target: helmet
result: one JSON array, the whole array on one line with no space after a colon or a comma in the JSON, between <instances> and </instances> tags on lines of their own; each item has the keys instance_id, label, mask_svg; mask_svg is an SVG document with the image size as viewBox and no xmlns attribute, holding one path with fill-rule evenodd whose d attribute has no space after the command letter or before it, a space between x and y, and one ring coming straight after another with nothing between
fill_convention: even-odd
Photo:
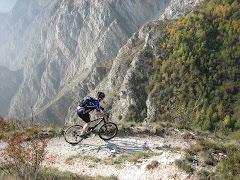
<instances>
[{"instance_id":1,"label":"helmet","mask_svg":"<svg viewBox=\"0 0 240 180\"><path fill-rule=\"evenodd\" d=\"M100 97L101 99L105 98L105 94L102 92L98 92L97 95L98 100Z\"/></svg>"}]
</instances>

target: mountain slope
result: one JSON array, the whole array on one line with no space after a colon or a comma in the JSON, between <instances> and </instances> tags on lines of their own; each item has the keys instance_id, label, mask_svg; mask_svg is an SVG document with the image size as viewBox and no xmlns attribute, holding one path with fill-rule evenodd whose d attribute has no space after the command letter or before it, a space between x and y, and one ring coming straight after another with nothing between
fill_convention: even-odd
<instances>
[{"instance_id":1,"label":"mountain slope","mask_svg":"<svg viewBox=\"0 0 240 180\"><path fill-rule=\"evenodd\" d=\"M59 122L58 118L63 122L63 117L74 98L79 95L77 91L81 91L80 95L87 94L94 89L101 79L95 80L94 73L98 67L106 67L114 58L117 54L119 49L124 45L134 32L147 22L159 18L162 14L166 14L170 13L168 17L176 17L188 8L192 8L198 1L159 1L155 0L141 1L89 1L51 1L47 0L43 1L40 0L29 3L25 6L28 1L19 1L11 13L7 15L10 20L3 27L9 31L9 36L2 43L0 50L2 55L0 61L1 64L13 70L18 69L22 69L23 75L23 81L19 82L19 88L12 100L8 115L10 117L18 114L19 118L26 116L31 113L31 107L33 107L33 111L37 113L53 104L52 109L47 109L48 113L38 114L42 117L51 123L55 122ZM81 76L84 71L87 75L78 82L75 87L71 87L67 86L70 82ZM59 97L63 89L66 95L62 95L63 101L56 102L55 97ZM60 118L58 114L60 111L63 115ZM93 82L88 82L89 77ZM105 76L102 73L100 77ZM82 81L87 82L85 85ZM18 17L16 19L16 11ZM81 84L80 88L77 84Z\"/></svg>"},{"instance_id":2,"label":"mountain slope","mask_svg":"<svg viewBox=\"0 0 240 180\"><path fill-rule=\"evenodd\" d=\"M7 68L0 66L0 80L1 84L0 89L0 114L3 116L5 116L7 111L8 111L10 104L10 102L12 98L18 89L19 81L23 80L22 79L21 72L19 71L9 71Z\"/></svg>"},{"instance_id":3,"label":"mountain slope","mask_svg":"<svg viewBox=\"0 0 240 180\"><path fill-rule=\"evenodd\" d=\"M28 10L18 8L25 5L25 1L18 1L21 6L17 5L13 11L28 12L16 20L20 30L16 34L12 32L13 35L2 49L3 58L0 62L8 62L7 67L16 69L23 68L24 75L24 79L19 89L12 102L9 116L14 116L12 109L20 109L16 114L23 115L30 112L30 106L34 105L34 109L38 109L54 98L61 89L76 75L81 76L81 72L87 68L91 71L92 67L96 66L103 66L107 65L119 49L131 35L136 30L149 19L152 19L155 14L161 7L163 3L155 1L133 3L129 1L122 3L119 1L97 2L99 1L46 1L43 5L38 8L39 12L30 23L26 23L27 17L34 17L30 14L33 3L30 3ZM10 52L4 50L9 46L13 51ZM22 21L27 24L21 24ZM41 3L40 1L35 3ZM30 100L32 104L29 104Z\"/></svg>"},{"instance_id":4,"label":"mountain slope","mask_svg":"<svg viewBox=\"0 0 240 180\"><path fill-rule=\"evenodd\" d=\"M230 131L238 129L240 121L239 116L240 99L239 98L239 74L240 70L239 63L239 10L240 6L237 1L230 1L226 2L218 1L210 1L207 5L184 17L174 21L157 21L149 23L135 33L125 46L120 50L109 74L104 80L96 89L104 89L109 96L106 100L106 105L113 115L113 119L117 121L122 120L139 122L166 121L177 124L181 127L188 127L200 128L207 131ZM74 116L68 116L68 121L75 121Z\"/></svg>"}]
</instances>

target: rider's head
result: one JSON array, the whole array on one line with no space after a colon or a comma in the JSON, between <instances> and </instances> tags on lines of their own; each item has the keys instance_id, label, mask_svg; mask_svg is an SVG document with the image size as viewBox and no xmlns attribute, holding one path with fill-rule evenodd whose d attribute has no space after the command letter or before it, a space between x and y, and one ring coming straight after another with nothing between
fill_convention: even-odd
<instances>
[{"instance_id":1,"label":"rider's head","mask_svg":"<svg viewBox=\"0 0 240 180\"><path fill-rule=\"evenodd\" d=\"M98 100L100 101L104 99L105 98L105 94L102 92L98 92L97 95Z\"/></svg>"}]
</instances>

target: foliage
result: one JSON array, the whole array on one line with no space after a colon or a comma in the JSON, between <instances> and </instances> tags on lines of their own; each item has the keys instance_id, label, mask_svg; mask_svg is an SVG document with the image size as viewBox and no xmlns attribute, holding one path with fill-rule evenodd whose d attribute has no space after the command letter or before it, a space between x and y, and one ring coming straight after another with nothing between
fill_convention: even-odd
<instances>
[{"instance_id":1,"label":"foliage","mask_svg":"<svg viewBox=\"0 0 240 180\"><path fill-rule=\"evenodd\" d=\"M155 160L152 160L154 161L150 161L152 162L146 166L147 171L148 170L157 168L159 166L159 162Z\"/></svg>"},{"instance_id":2,"label":"foliage","mask_svg":"<svg viewBox=\"0 0 240 180\"><path fill-rule=\"evenodd\" d=\"M234 143L226 144L223 142L227 140L225 140L222 142L215 142L207 140L201 140L198 144L192 145L184 150L186 154L185 159L181 159L176 161L176 165L180 167L181 167L184 163L186 167L185 171L194 170L194 169L189 168L194 165L193 162L199 162L198 166L205 167L207 168L201 170L203 171L199 171L198 174L201 178L202 179L239 179L240 157L240 156L239 152L240 148L239 144L232 144ZM211 172L205 171L210 169L208 168L216 166L216 172Z\"/></svg>"},{"instance_id":3,"label":"foliage","mask_svg":"<svg viewBox=\"0 0 240 180\"><path fill-rule=\"evenodd\" d=\"M219 165L217 169L217 173L219 174L221 178L226 179L240 179L240 152L235 152L231 154L229 158L225 158Z\"/></svg>"},{"instance_id":4,"label":"foliage","mask_svg":"<svg viewBox=\"0 0 240 180\"><path fill-rule=\"evenodd\" d=\"M182 160L180 159L175 161L176 166L177 166L181 169L182 169L187 172L189 173L194 171L194 170L189 163L185 160Z\"/></svg>"},{"instance_id":5,"label":"foliage","mask_svg":"<svg viewBox=\"0 0 240 180\"><path fill-rule=\"evenodd\" d=\"M192 111L194 106L190 101L196 102L196 97L201 97L203 104L193 111L194 113L198 111L198 114L195 119L194 124L200 127L204 130L214 130L224 118L224 127L229 128L235 128L234 124L237 122L237 119L231 119L231 117L234 113L233 108L239 96L239 65L239 36L238 28L240 21L240 17L235 15L240 11L240 5L238 1L210 1L205 8L201 10L197 13L188 15L180 19L172 24L172 28L167 30L169 34L169 48L171 52L168 63L172 64L165 71L169 74L174 72L178 74L181 79L177 89L180 91L178 96L182 102L187 111Z\"/></svg>"},{"instance_id":6,"label":"foliage","mask_svg":"<svg viewBox=\"0 0 240 180\"><path fill-rule=\"evenodd\" d=\"M11 119L7 122L4 121L3 118L0 118L0 130L2 134L0 139L5 142L7 145L0 154L1 154L2 160L0 168L2 172L9 174L13 177L15 177L18 179L36 179L38 176L41 168L41 164L45 157L46 153L45 149L48 141L46 139L42 139L38 137L38 132L36 128L26 129L24 133L21 124L17 120Z\"/></svg>"},{"instance_id":7,"label":"foliage","mask_svg":"<svg viewBox=\"0 0 240 180\"><path fill-rule=\"evenodd\" d=\"M138 160L147 159L151 157L157 155L154 153L150 153L140 152L132 155L126 154L124 154L119 156L115 158L106 158L102 161L106 164L120 164L126 162L126 161L131 162L135 164L136 163L140 161Z\"/></svg>"},{"instance_id":8,"label":"foliage","mask_svg":"<svg viewBox=\"0 0 240 180\"><path fill-rule=\"evenodd\" d=\"M156 110L156 115L153 121L168 121L174 123L178 123L182 128L192 127L196 127L206 131L222 131L224 134L237 129L240 127L239 111L240 105L240 70L239 66L240 52L239 43L240 23L240 3L236 0L227 0L223 1L217 0L211 0L199 9L188 15L179 19L166 22L161 22L157 25L153 25L160 32L158 37L154 39L154 48L146 47L140 55L138 65L142 74L135 75L132 79L132 88L137 94L137 102L135 108L129 109L128 120L132 120L138 122L142 122L146 115L141 116L140 113L146 109L146 97L149 96L155 104Z\"/></svg>"},{"instance_id":9,"label":"foliage","mask_svg":"<svg viewBox=\"0 0 240 180\"><path fill-rule=\"evenodd\" d=\"M86 156L78 155L70 156L70 157L66 159L65 163L67 164L71 164L75 161L73 160L80 159L82 161L91 161L95 163L102 163L107 165L111 165L122 164L126 162L126 161L134 163L136 163L140 160L149 158L158 154L152 153L138 152L140 153L132 154L133 155L127 154L123 154L113 158L106 158L102 159L92 156ZM156 162L153 162L153 164L156 164Z\"/></svg>"},{"instance_id":10,"label":"foliage","mask_svg":"<svg viewBox=\"0 0 240 180\"><path fill-rule=\"evenodd\" d=\"M64 171L66 172L59 171L55 168L44 168L46 169L42 169L38 176L37 175L36 180L117 180L118 178L114 176L107 177L99 176L93 177L86 175L80 175L76 173L68 172L70 171ZM1 179L5 178L4 179L18 180L19 178L11 176L12 177L10 177L6 175ZM0 174L0 179L1 177L1 172Z\"/></svg>"},{"instance_id":11,"label":"foliage","mask_svg":"<svg viewBox=\"0 0 240 180\"><path fill-rule=\"evenodd\" d=\"M93 162L97 163L101 161L102 160L98 158L93 156L86 156L78 155L74 155L72 156L71 156L65 160L66 165L67 164L71 164L75 159L80 159L81 161L85 161L89 160Z\"/></svg>"},{"instance_id":12,"label":"foliage","mask_svg":"<svg viewBox=\"0 0 240 180\"><path fill-rule=\"evenodd\" d=\"M46 144L47 146L47 141L42 139L37 138L33 138L29 133L19 134L21 133L17 133L13 136L10 136L2 138L8 143L7 147L1 155L4 159L2 166L5 167L4 170L11 174L12 173L16 172L19 178L22 179L32 179L36 178L40 169L42 161L43 161L46 153L45 150Z\"/></svg>"}]
</instances>

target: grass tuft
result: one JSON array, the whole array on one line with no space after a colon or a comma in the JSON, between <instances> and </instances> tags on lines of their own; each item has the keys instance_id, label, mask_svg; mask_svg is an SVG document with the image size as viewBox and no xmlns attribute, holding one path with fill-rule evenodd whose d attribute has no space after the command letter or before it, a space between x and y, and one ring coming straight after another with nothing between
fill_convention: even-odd
<instances>
[{"instance_id":1,"label":"grass tuft","mask_svg":"<svg viewBox=\"0 0 240 180\"><path fill-rule=\"evenodd\" d=\"M145 169L149 170L157 168L159 166L159 162L155 160L153 161L145 167L147 168Z\"/></svg>"}]
</instances>

